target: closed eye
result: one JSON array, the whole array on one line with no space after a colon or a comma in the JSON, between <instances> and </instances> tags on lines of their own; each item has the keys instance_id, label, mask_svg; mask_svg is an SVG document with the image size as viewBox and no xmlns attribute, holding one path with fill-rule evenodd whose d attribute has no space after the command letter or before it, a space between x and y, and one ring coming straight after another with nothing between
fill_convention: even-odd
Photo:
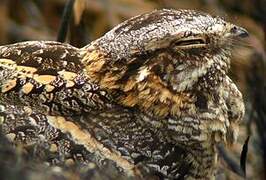
<instances>
[{"instance_id":1,"label":"closed eye","mask_svg":"<svg viewBox=\"0 0 266 180\"><path fill-rule=\"evenodd\" d=\"M200 38L197 38L193 39L182 39L175 42L174 45L175 46L178 48L196 48L205 47L207 44L205 40L206 39Z\"/></svg>"}]
</instances>

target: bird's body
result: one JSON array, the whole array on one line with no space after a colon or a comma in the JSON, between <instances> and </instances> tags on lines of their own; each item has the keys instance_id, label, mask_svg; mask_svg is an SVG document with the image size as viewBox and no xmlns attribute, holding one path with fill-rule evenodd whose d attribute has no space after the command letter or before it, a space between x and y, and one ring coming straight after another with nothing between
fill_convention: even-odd
<instances>
[{"instance_id":1,"label":"bird's body","mask_svg":"<svg viewBox=\"0 0 266 180\"><path fill-rule=\"evenodd\" d=\"M49 153L55 155L47 161L57 160L66 162L69 158L81 162L91 161L102 167L103 161L109 161L128 174L141 177L143 171L147 172L154 171L170 178L177 178L186 174L185 178L213 178L217 156L215 145L219 143L231 143L236 139L238 124L243 117L244 107L241 93L227 75L230 64L231 39L244 33L243 29L226 22L219 18L214 18L206 14L188 10L160 10L135 17L119 25L99 39L80 49L62 43L43 41L32 41L14 44L0 47L0 80L1 92L0 97L1 113L4 118L2 124L3 132L17 144L22 143L25 147L34 144L45 146Z\"/></svg>"}]
</instances>

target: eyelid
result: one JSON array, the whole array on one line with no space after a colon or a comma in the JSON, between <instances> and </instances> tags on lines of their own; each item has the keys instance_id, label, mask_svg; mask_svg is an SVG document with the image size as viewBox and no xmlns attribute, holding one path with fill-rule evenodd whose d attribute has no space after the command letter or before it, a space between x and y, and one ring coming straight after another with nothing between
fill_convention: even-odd
<instances>
[{"instance_id":1,"label":"eyelid","mask_svg":"<svg viewBox=\"0 0 266 180\"><path fill-rule=\"evenodd\" d=\"M206 44L205 40L201 38L198 38L194 39L186 39L178 41L175 42L175 45L179 45L180 43L180 45L185 44L183 45L188 44L186 45L193 44Z\"/></svg>"},{"instance_id":2,"label":"eyelid","mask_svg":"<svg viewBox=\"0 0 266 180\"><path fill-rule=\"evenodd\" d=\"M191 36L193 37L182 38L173 42L173 45L178 48L198 48L206 46L209 42L209 39L205 37L199 36Z\"/></svg>"}]
</instances>

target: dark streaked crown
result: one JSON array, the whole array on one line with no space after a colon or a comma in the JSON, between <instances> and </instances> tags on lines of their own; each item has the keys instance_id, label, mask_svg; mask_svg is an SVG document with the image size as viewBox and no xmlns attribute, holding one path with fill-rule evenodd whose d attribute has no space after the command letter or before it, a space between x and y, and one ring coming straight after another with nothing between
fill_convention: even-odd
<instances>
[{"instance_id":1,"label":"dark streaked crown","mask_svg":"<svg viewBox=\"0 0 266 180\"><path fill-rule=\"evenodd\" d=\"M191 89L196 86L203 90L206 86L206 84L210 84L210 88L219 84L219 78L225 75L229 67L230 62L229 59L231 51L231 43L232 39L244 35L248 33L242 28L225 21L218 17L213 17L205 13L199 12L192 10L172 10L165 9L161 10L156 10L150 13L134 17L120 24L105 35L83 49L95 52L97 48L97 54L101 54L102 60L97 63L93 63L95 59L99 59L98 55L94 56L87 56L83 59L88 66L88 71L97 68L96 81L102 81L105 86L109 88L121 88L125 83L129 79L136 82L147 81L149 76L156 76L164 87L177 92ZM199 81L203 81L213 74L216 79L212 83L199 82L203 85L195 85ZM94 72L90 73L93 77ZM206 78L202 78L207 74ZM110 77L113 77L111 81Z\"/></svg>"}]
</instances>

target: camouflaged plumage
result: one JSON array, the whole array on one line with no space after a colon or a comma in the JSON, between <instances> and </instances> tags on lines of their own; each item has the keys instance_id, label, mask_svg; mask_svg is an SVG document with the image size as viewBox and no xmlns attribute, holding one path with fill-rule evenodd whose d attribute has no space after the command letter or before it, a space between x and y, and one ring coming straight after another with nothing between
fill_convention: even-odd
<instances>
[{"instance_id":1,"label":"camouflaged plumage","mask_svg":"<svg viewBox=\"0 0 266 180\"><path fill-rule=\"evenodd\" d=\"M0 82L1 90L0 99L3 131L10 140L16 144L21 144L27 149L33 145L37 152L34 156L48 162L52 165L69 162L77 162L87 164L92 162L101 168L108 162L112 162L119 172L138 178L143 178L144 174L154 172L166 178L177 178L183 176L187 179L210 179L214 177L217 160L216 143L233 143L237 136L238 125L244 115L244 106L241 93L227 75L227 71L230 67L230 58L233 39L247 35L246 31L242 28L225 21L218 17L213 17L207 14L191 10L171 10L163 9L134 17L120 24L103 36L83 48L79 49L66 44L46 41L30 41L0 47Z\"/></svg>"}]
</instances>

